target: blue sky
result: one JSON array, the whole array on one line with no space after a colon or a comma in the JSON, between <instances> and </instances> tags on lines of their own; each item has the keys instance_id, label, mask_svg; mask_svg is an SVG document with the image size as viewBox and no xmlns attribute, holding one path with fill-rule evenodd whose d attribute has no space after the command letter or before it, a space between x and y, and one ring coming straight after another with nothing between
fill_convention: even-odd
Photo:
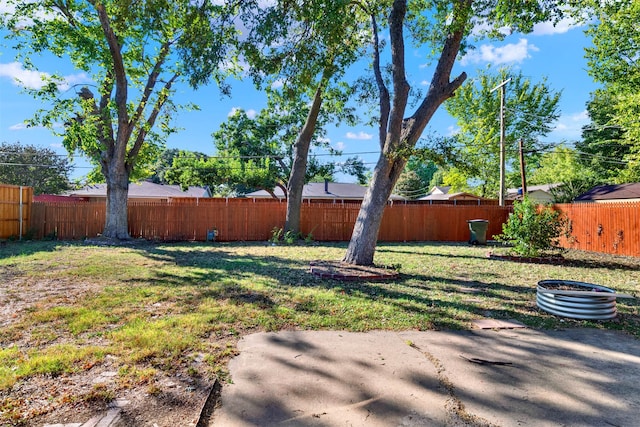
<instances>
[{"instance_id":1,"label":"blue sky","mask_svg":"<svg viewBox=\"0 0 640 427\"><path fill-rule=\"evenodd\" d=\"M548 24L537 25L533 33L526 35L514 34L501 41L478 42L477 49L457 61L453 75L465 71L472 78L476 70L485 68L489 64L496 68L503 66L513 66L536 83L545 77L553 90L562 92L560 104L561 116L554 131L545 140L552 142L571 142L580 138L580 128L588 122L585 106L591 92L597 87L587 73L587 64L584 58L584 48L590 44L583 32L584 27L574 26L565 20L555 27ZM235 108L241 108L250 113L259 111L266 103L264 94L254 89L249 80L245 82L231 81L233 88L231 97L221 97L216 86L204 87L195 92L186 86L178 87L176 102L194 102L200 106L201 111L180 111L175 118L175 125L184 129L167 140L167 148L177 148L215 154L211 135ZM23 65L14 61L14 52L4 46L0 46L0 142L17 142L52 148L59 154L67 154L59 138L42 128L27 128L23 123L40 107L40 103L22 91L22 85L37 85L40 80L38 73L24 70ZM332 146L343 150L345 155L379 151L375 129L363 125L352 128L342 125L327 128L327 135ZM420 50L407 47L407 66L413 86L424 86L430 80L433 68L424 65L428 60ZM88 77L62 61L52 61L44 59L38 63L38 72L64 75L71 84L89 81ZM455 122L441 106L424 133L449 135L456 131ZM80 177L89 171L88 163L80 158L73 158L77 167L72 178ZM378 158L378 154L358 154L371 167ZM367 63L361 63L353 67L362 69ZM349 177L338 177L344 181L354 181Z\"/></svg>"}]
</instances>

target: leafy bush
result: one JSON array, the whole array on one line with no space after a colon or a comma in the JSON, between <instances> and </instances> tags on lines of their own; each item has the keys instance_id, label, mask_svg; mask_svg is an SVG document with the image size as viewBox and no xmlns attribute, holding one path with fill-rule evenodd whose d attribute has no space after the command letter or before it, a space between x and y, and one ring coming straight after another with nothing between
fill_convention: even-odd
<instances>
[{"instance_id":1,"label":"leafy bush","mask_svg":"<svg viewBox=\"0 0 640 427\"><path fill-rule=\"evenodd\" d=\"M269 242L274 243L279 243L281 239L283 234L283 230L282 228L274 227L271 232L271 237L269 238Z\"/></svg>"},{"instance_id":2,"label":"leafy bush","mask_svg":"<svg viewBox=\"0 0 640 427\"><path fill-rule=\"evenodd\" d=\"M288 245L292 245L303 238L305 243L309 243L313 242L313 236L311 232L306 236L304 236L300 233L296 233L290 230L284 231L282 228L274 227L271 232L271 236L268 241L275 244L279 243L283 243Z\"/></svg>"},{"instance_id":3,"label":"leafy bush","mask_svg":"<svg viewBox=\"0 0 640 427\"><path fill-rule=\"evenodd\" d=\"M526 197L521 201L515 201L513 207L513 212L503 226L503 233L494 237L496 240L513 245L513 252L523 256L541 256L546 252L558 249L558 241L561 235L567 234L567 221L560 213L549 207L539 207Z\"/></svg>"}]
</instances>

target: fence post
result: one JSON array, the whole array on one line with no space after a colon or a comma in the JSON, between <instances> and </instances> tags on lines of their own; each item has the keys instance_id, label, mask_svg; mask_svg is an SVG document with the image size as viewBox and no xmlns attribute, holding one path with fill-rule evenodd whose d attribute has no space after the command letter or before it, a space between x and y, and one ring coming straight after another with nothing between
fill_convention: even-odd
<instances>
[{"instance_id":1,"label":"fence post","mask_svg":"<svg viewBox=\"0 0 640 427\"><path fill-rule=\"evenodd\" d=\"M23 230L23 186L20 186L19 189L19 238L20 242L22 240Z\"/></svg>"}]
</instances>

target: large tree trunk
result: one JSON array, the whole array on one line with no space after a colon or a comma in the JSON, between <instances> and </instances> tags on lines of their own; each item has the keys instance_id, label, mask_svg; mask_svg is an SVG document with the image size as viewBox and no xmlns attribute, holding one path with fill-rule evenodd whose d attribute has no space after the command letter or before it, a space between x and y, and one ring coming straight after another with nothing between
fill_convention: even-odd
<instances>
[{"instance_id":1,"label":"large tree trunk","mask_svg":"<svg viewBox=\"0 0 640 427\"><path fill-rule=\"evenodd\" d=\"M381 156L374 170L371 184L368 188L366 193L354 227L353 234L343 261L350 264L363 265L372 265L374 257L379 229L387 202L398 179L406 164L406 160L401 158L393 159L387 156Z\"/></svg>"},{"instance_id":2,"label":"large tree trunk","mask_svg":"<svg viewBox=\"0 0 640 427\"><path fill-rule=\"evenodd\" d=\"M287 191L287 205L286 214L285 231L290 231L296 234L300 232L302 196L307 167L308 155L311 142L321 108L322 102L322 95L325 79L323 76L315 93L311 107L304 125L298 137L294 146L293 157L293 162L289 179Z\"/></svg>"},{"instance_id":3,"label":"large tree trunk","mask_svg":"<svg viewBox=\"0 0 640 427\"><path fill-rule=\"evenodd\" d=\"M106 211L106 218L103 236L106 237L121 240L126 240L131 238L128 230L128 194L129 176L124 165L121 168L114 164L105 175L107 186Z\"/></svg>"},{"instance_id":4,"label":"large tree trunk","mask_svg":"<svg viewBox=\"0 0 640 427\"><path fill-rule=\"evenodd\" d=\"M409 85L406 79L403 28L407 7L407 0L394 0L389 18L389 30L391 50L393 91L388 91L381 73L378 39L375 37L374 52L374 71L380 94L380 133L381 155L373 174L372 179L360 209L347 251L343 261L350 264L363 265L372 265L374 256L378 233L387 201L406 163L408 156L402 152L414 147L426 126L439 106L453 94L466 78L465 72L450 82L451 71L459 50L465 26L468 22L471 5L471 0L460 0L454 7L451 31L444 43L428 92L413 116L403 119L409 96ZM377 36L377 24L372 16L373 31ZM389 99L389 93L393 93L393 100Z\"/></svg>"}]
</instances>

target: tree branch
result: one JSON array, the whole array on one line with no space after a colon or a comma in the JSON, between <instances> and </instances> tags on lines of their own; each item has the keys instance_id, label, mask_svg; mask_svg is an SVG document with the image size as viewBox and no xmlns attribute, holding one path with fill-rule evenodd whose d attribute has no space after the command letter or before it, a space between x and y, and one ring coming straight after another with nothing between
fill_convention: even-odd
<instances>
[{"instance_id":1,"label":"tree branch","mask_svg":"<svg viewBox=\"0 0 640 427\"><path fill-rule=\"evenodd\" d=\"M373 11L371 14L371 23L374 40L373 41L374 56L373 67L375 78L379 91L379 107L380 111L379 130L379 144L382 151L386 139L388 120L389 122L389 113L391 109L390 104L390 97L388 89L385 84L381 71L380 60L380 54L378 28L377 22Z\"/></svg>"},{"instance_id":2,"label":"tree branch","mask_svg":"<svg viewBox=\"0 0 640 427\"><path fill-rule=\"evenodd\" d=\"M148 133L147 129L152 129L164 105L168 99L171 88L176 79L180 76L177 73L172 76L170 80L166 82L158 97L158 98L150 115L142 127L140 126L135 142L127 154L126 167L130 172L135 164L135 160L143 144Z\"/></svg>"},{"instance_id":3,"label":"tree branch","mask_svg":"<svg viewBox=\"0 0 640 427\"><path fill-rule=\"evenodd\" d=\"M120 45L117 37L110 25L109 19L104 5L100 3L96 3L95 5L101 25L107 41L113 62L113 74L115 77L116 92L115 99L118 115L118 136L115 144L122 141L124 146L121 153L123 154L126 149L126 142L130 133L127 106L128 88L125 68Z\"/></svg>"},{"instance_id":4,"label":"tree branch","mask_svg":"<svg viewBox=\"0 0 640 427\"><path fill-rule=\"evenodd\" d=\"M463 72L450 82L451 72L458 54L465 31L466 26L469 22L472 0L459 0L454 4L453 17L450 33L444 43L427 95L412 117L405 120L404 126L407 133L405 139L411 143L416 141L422 133L428 122L439 106L447 99L453 96L455 92L463 83L468 76Z\"/></svg>"},{"instance_id":5,"label":"tree branch","mask_svg":"<svg viewBox=\"0 0 640 427\"><path fill-rule=\"evenodd\" d=\"M113 148L114 144L115 144L113 130L111 114L109 110L109 103L113 89L113 78L112 71L108 70L106 74L103 86L101 92L101 96L99 108L100 120L100 127L99 131L104 143Z\"/></svg>"},{"instance_id":6,"label":"tree branch","mask_svg":"<svg viewBox=\"0 0 640 427\"><path fill-rule=\"evenodd\" d=\"M407 9L407 0L394 0L389 20L392 63L392 73L394 94L393 98L393 102L390 114L387 141L397 144L401 143L401 138L404 114L407 104L410 87L406 79L404 57L405 53L404 44L403 27ZM387 152L394 147L389 146L385 143L383 151Z\"/></svg>"},{"instance_id":7,"label":"tree branch","mask_svg":"<svg viewBox=\"0 0 640 427\"><path fill-rule=\"evenodd\" d=\"M62 15L66 18L68 23L73 27L77 27L79 26L77 21L71 12L70 12L67 4L61 1L54 0L52 3L53 7L58 9Z\"/></svg>"},{"instance_id":8,"label":"tree branch","mask_svg":"<svg viewBox=\"0 0 640 427\"><path fill-rule=\"evenodd\" d=\"M152 72L150 73L141 98L137 108L130 121L130 125L137 123L141 118L148 101L152 94L160 73L162 71L162 67L167 57L170 50L171 42L167 41L162 46L157 60L154 65ZM173 81L178 75L176 74L171 80Z\"/></svg>"}]
</instances>

